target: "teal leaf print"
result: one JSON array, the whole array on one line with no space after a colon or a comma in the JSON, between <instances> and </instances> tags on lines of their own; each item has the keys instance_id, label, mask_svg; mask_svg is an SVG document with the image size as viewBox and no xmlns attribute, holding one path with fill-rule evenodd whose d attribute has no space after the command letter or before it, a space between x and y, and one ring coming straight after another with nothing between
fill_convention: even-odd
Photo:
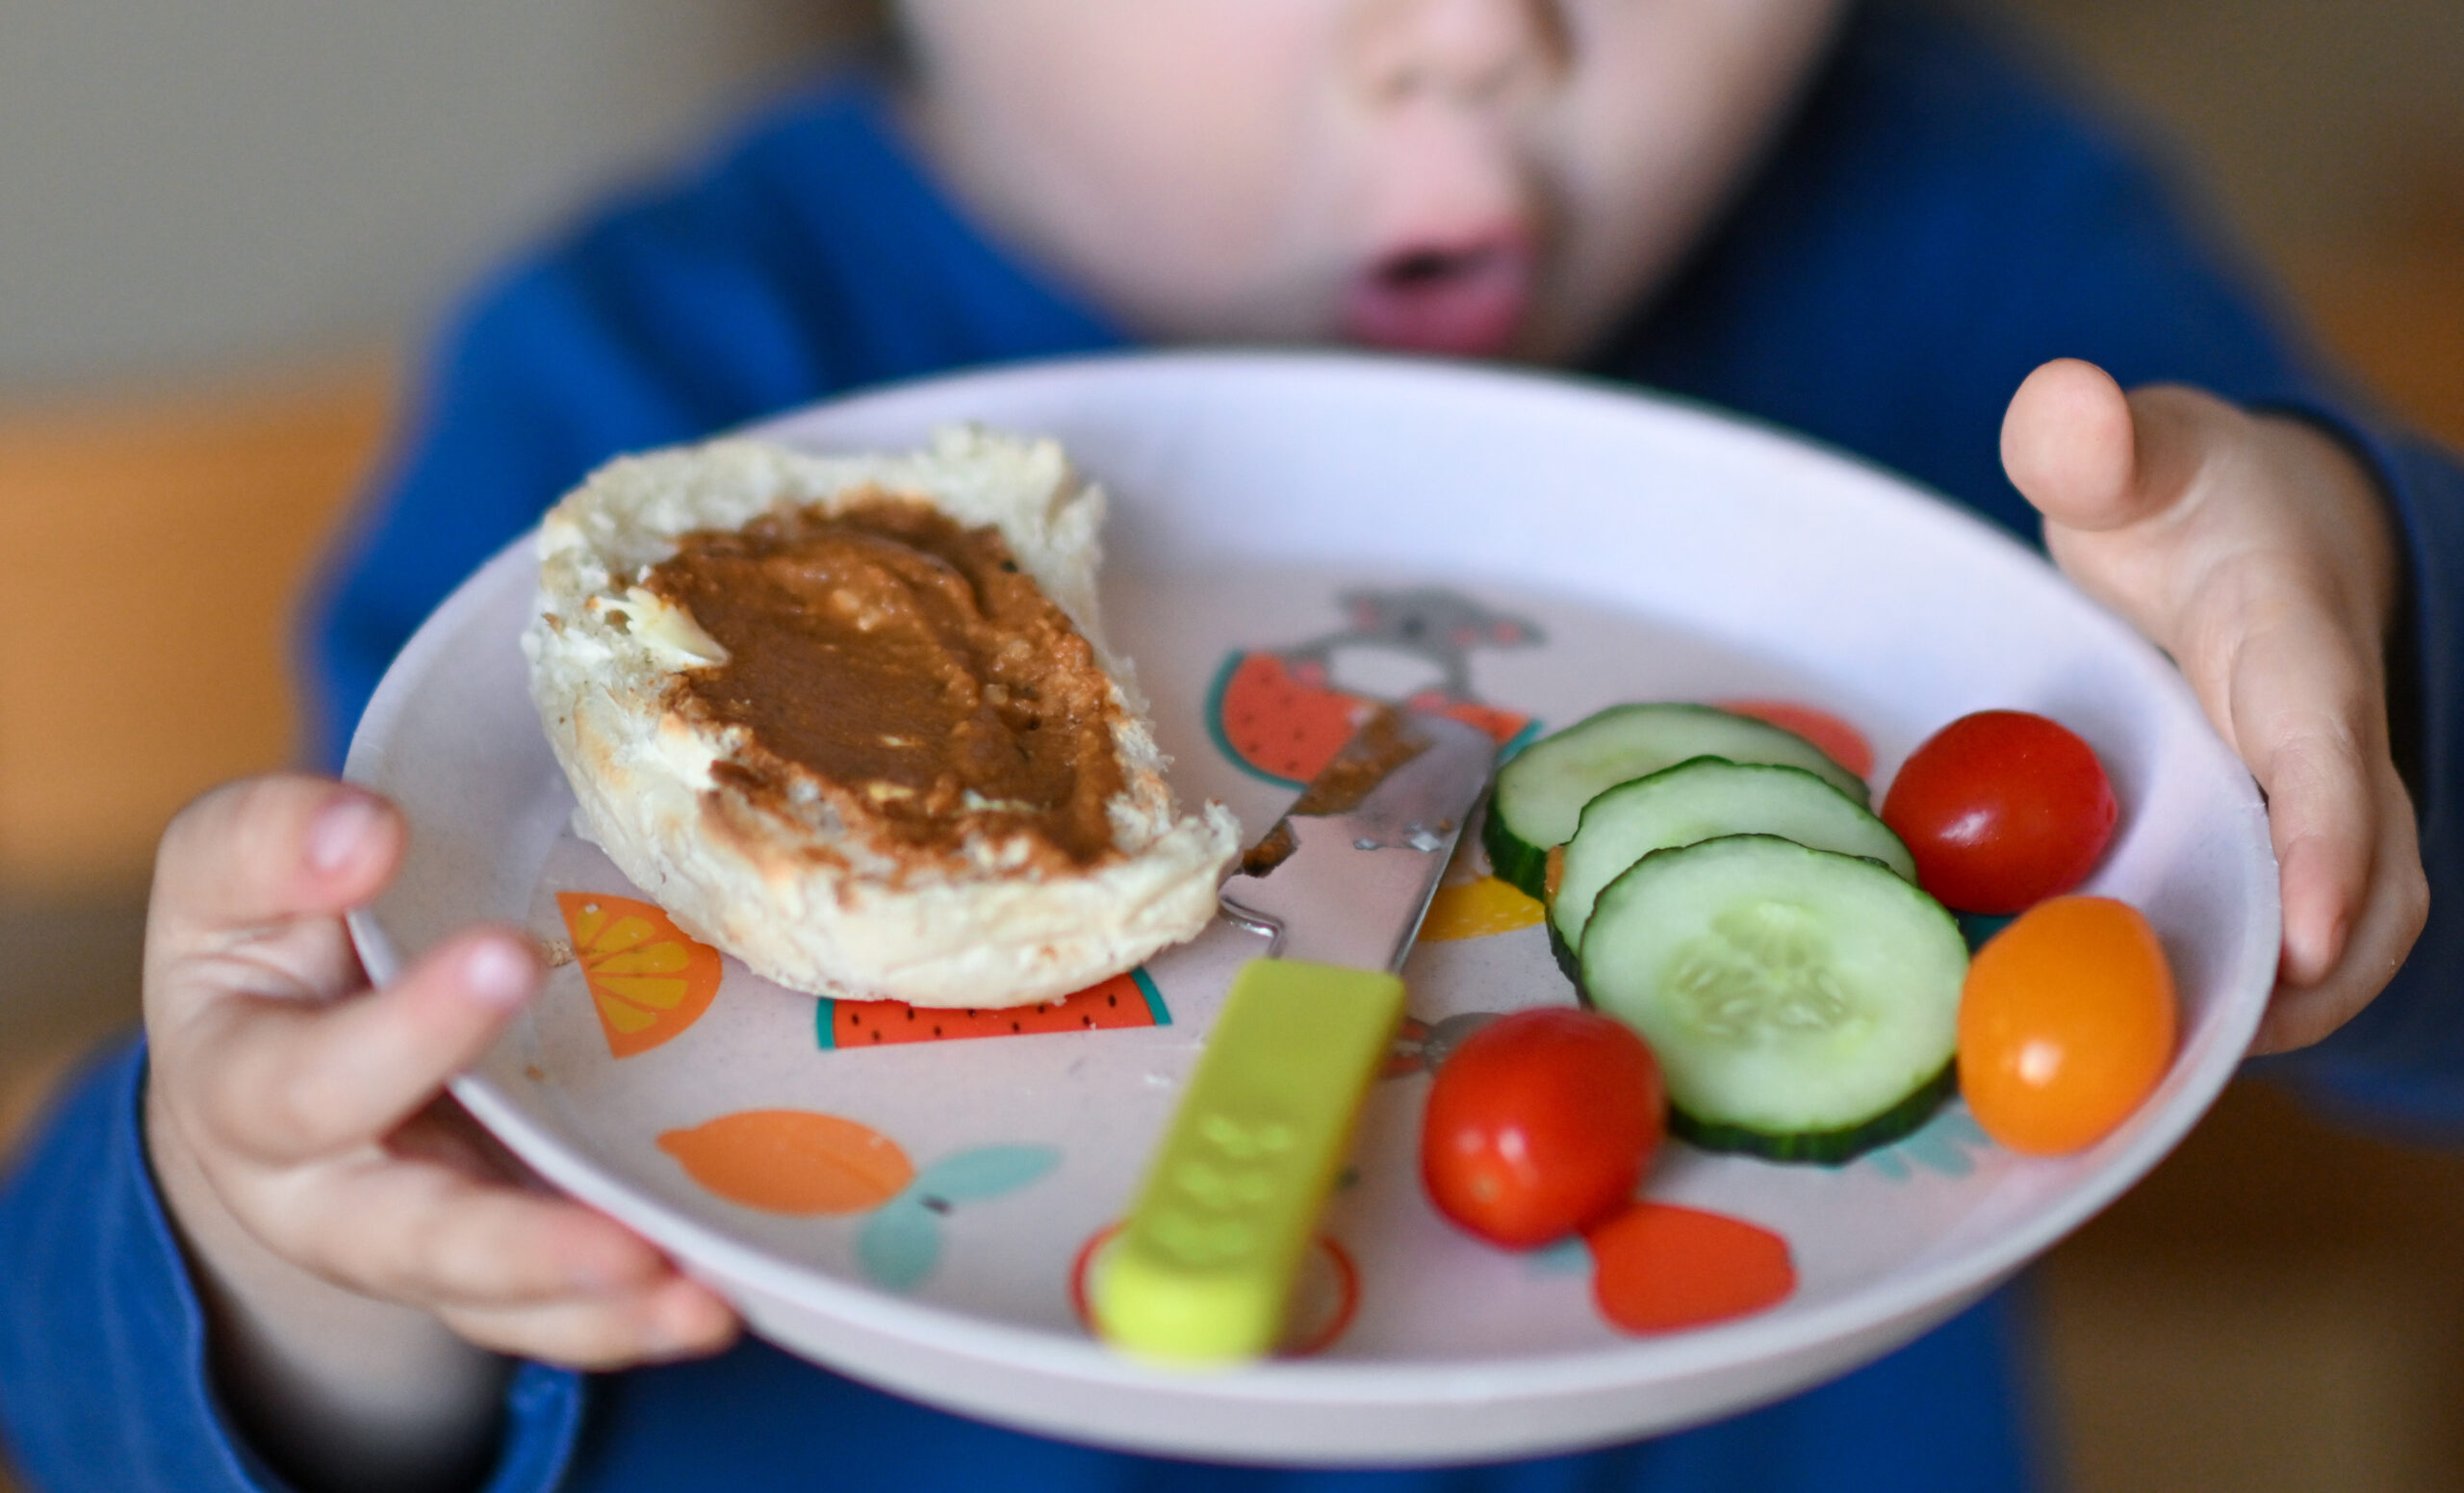
<instances>
[{"instance_id":1,"label":"teal leaf print","mask_svg":"<svg viewBox=\"0 0 2464 1493\"><path fill-rule=\"evenodd\" d=\"M1964 1107L1946 1108L1934 1120L1895 1145L1873 1151L1861 1159L1893 1181L1906 1181L1922 1171L1955 1178L1966 1176L1976 1168L1974 1153L1991 1144Z\"/></svg>"},{"instance_id":2,"label":"teal leaf print","mask_svg":"<svg viewBox=\"0 0 2464 1493\"><path fill-rule=\"evenodd\" d=\"M926 1167L911 1185L910 1192L946 1203L970 1202L994 1197L1031 1184L1055 1170L1061 1158L1057 1148L1046 1145L993 1145L962 1150Z\"/></svg>"},{"instance_id":3,"label":"teal leaf print","mask_svg":"<svg viewBox=\"0 0 2464 1493\"><path fill-rule=\"evenodd\" d=\"M1585 1238L1578 1233L1529 1252L1526 1257L1532 1274L1544 1275L1587 1274L1592 1271L1592 1255Z\"/></svg>"},{"instance_id":4,"label":"teal leaf print","mask_svg":"<svg viewBox=\"0 0 2464 1493\"><path fill-rule=\"evenodd\" d=\"M858 1236L857 1258L866 1276L886 1289L903 1293L921 1283L937 1263L941 1248L940 1210L930 1205L933 1201L912 1186L871 1215Z\"/></svg>"},{"instance_id":5,"label":"teal leaf print","mask_svg":"<svg viewBox=\"0 0 2464 1493\"><path fill-rule=\"evenodd\" d=\"M962 1150L923 1168L907 1188L875 1212L863 1225L857 1238L857 1259L865 1276L886 1289L905 1293L922 1282L937 1266L942 1248L942 1221L959 1203L980 1201L1018 1190L1050 1173L1060 1163L1060 1150L1048 1145L993 1145Z\"/></svg>"},{"instance_id":6,"label":"teal leaf print","mask_svg":"<svg viewBox=\"0 0 2464 1493\"><path fill-rule=\"evenodd\" d=\"M1978 951L1997 934L2014 920L2013 915L1957 913L1954 917L1972 954Z\"/></svg>"}]
</instances>

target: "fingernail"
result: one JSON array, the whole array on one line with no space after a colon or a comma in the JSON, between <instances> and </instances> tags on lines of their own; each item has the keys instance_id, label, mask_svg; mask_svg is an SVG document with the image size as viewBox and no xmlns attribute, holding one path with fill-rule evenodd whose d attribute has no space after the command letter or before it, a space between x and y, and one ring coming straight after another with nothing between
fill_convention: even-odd
<instances>
[{"instance_id":1,"label":"fingernail","mask_svg":"<svg viewBox=\"0 0 2464 1493\"><path fill-rule=\"evenodd\" d=\"M341 792L313 818L307 835L306 853L309 865L318 872L332 873L344 868L361 849L382 813L375 800L355 791Z\"/></svg>"},{"instance_id":2,"label":"fingernail","mask_svg":"<svg viewBox=\"0 0 2464 1493\"><path fill-rule=\"evenodd\" d=\"M642 1259L629 1252L619 1253L599 1250L582 1252L567 1261L568 1278L574 1288L587 1295L604 1297L638 1288L646 1273Z\"/></svg>"},{"instance_id":3,"label":"fingernail","mask_svg":"<svg viewBox=\"0 0 2464 1493\"><path fill-rule=\"evenodd\" d=\"M2281 975L2290 985L2306 986L2318 983L2327 973L2340 950L2345 931L2344 919L2340 916L2322 919L2315 916L2287 917Z\"/></svg>"},{"instance_id":4,"label":"fingernail","mask_svg":"<svg viewBox=\"0 0 2464 1493\"><path fill-rule=\"evenodd\" d=\"M493 938L477 943L465 957L462 970L465 987L472 995L482 1003L499 1006L517 1006L530 995L534 966L521 952L502 940Z\"/></svg>"},{"instance_id":5,"label":"fingernail","mask_svg":"<svg viewBox=\"0 0 2464 1493\"><path fill-rule=\"evenodd\" d=\"M672 1357L706 1351L710 1335L707 1312L700 1292L678 1286L665 1292L647 1329L652 1351L661 1357Z\"/></svg>"}]
</instances>

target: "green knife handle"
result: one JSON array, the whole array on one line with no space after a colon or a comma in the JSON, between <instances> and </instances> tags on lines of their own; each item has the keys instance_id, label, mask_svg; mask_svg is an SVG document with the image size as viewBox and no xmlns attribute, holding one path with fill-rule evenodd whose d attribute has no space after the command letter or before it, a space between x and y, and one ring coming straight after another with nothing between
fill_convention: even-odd
<instances>
[{"instance_id":1,"label":"green knife handle","mask_svg":"<svg viewBox=\"0 0 2464 1493\"><path fill-rule=\"evenodd\" d=\"M1403 981L1386 972L1275 959L1249 962L1236 978L1187 1091L1126 1221L1095 1274L1091 1304L1097 1329L1110 1343L1141 1356L1196 1364L1236 1362L1263 1355L1280 1339L1296 1274L1310 1246L1323 1202L1343 1163L1365 1092L1383 1063L1404 1006Z\"/></svg>"}]
</instances>

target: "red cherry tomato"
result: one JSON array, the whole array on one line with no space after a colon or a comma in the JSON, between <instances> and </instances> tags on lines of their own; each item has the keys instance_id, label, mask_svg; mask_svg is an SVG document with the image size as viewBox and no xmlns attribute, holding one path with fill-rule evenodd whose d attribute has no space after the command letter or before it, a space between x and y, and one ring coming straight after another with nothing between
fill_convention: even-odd
<instances>
[{"instance_id":1,"label":"red cherry tomato","mask_svg":"<svg viewBox=\"0 0 2464 1493\"><path fill-rule=\"evenodd\" d=\"M2162 946L2144 918L2128 905L2107 897L2068 896L2046 901L2022 914L1984 945L1971 965L1959 1009L1957 1060L1961 1088L1979 1125L2004 1145L2027 1153L2055 1154L2083 1148L2108 1134L2141 1105L2162 1077L2174 1053L2177 1018L2175 990Z\"/></svg>"},{"instance_id":2,"label":"red cherry tomato","mask_svg":"<svg viewBox=\"0 0 2464 1493\"><path fill-rule=\"evenodd\" d=\"M1971 913L2012 914L2076 887L2093 867L2110 839L2118 811L2110 784L2092 749L2074 734L2049 719L2022 711L1988 710L1957 719L1923 742L1901 767L1884 802L1881 817L1907 844L1915 862L1920 886L1949 907Z\"/></svg>"},{"instance_id":3,"label":"red cherry tomato","mask_svg":"<svg viewBox=\"0 0 2464 1493\"><path fill-rule=\"evenodd\" d=\"M1497 1244L1521 1248L1548 1244L1617 1211L1629 1201L1664 1132L1665 1096L1658 1064L1645 1041L1623 1023L1585 1010L1552 1008L1511 1014L1482 1027L1460 1044L1439 1068L1424 1113L1421 1150L1424 1186L1437 1208L1464 1229Z\"/></svg>"}]
</instances>

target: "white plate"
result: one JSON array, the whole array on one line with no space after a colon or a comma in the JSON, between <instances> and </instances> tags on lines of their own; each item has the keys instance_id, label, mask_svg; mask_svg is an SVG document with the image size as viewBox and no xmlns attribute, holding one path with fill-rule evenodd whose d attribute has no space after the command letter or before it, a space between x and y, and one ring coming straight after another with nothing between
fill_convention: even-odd
<instances>
[{"instance_id":1,"label":"white plate","mask_svg":"<svg viewBox=\"0 0 2464 1493\"><path fill-rule=\"evenodd\" d=\"M728 964L715 1000L688 1025L689 998L651 1025L657 1043L621 1059L578 963L558 967L544 997L455 1092L548 1179L639 1229L736 1301L758 1331L799 1353L948 1408L1065 1437L1169 1454L1249 1460L1428 1462L1548 1452L1670 1429L1774 1398L1885 1352L1976 1298L2118 1196L2179 1140L2229 1077L2265 1004L2278 939L2274 867L2255 789L2162 656L2007 537L1876 470L1699 410L1559 379L1360 357L1154 355L1031 367L910 385L786 417L766 433L819 450L908 447L954 419L1058 436L1113 496L1106 593L1112 640L1138 660L1183 796L1221 796L1259 833L1290 792L1235 763L1227 741L1267 759L1327 708L1308 665L1362 694L1435 686L1556 724L1620 699L1793 697L1861 725L1887 772L1931 729L1976 708L2027 707L2065 720L2098 749L2122 803L2122 832L2091 885L2146 911L2165 941L2183 993L2183 1046L2152 1101L2086 1154L2032 1161L1989 1145L1957 1104L1911 1140L1835 1171L1665 1151L1646 1196L1743 1219L1786 1240L1797 1280L1777 1305L1713 1326L1649 1335L1619 1330L1595 1303L1585 1248L1508 1256L1448 1230L1420 1198L1412 1139L1426 1075L1408 1070L1377 1086L1300 1315L1317 1351L1226 1373L1162 1373L1110 1353L1079 1327L1069 1287L1084 1247L1120 1209L1246 939L1223 926L1149 967L1168 1025L825 1051L813 1005ZM516 639L532 601L527 543L498 555L429 620L385 679L353 742L348 774L401 800L417 829L403 876L353 928L378 978L473 918L527 920L546 940L576 939L552 894L630 890L565 828L571 801L530 710ZM1407 971L1419 1021L1572 998L1536 927L1422 944ZM1361 589L1423 619L1417 638L1347 613L1338 595ZM701 1149L661 1137L757 1110L802 1114L703 1130ZM682 986L629 988L651 1004L610 1007L637 1025ZM1107 1009L1148 1022L1135 986Z\"/></svg>"}]
</instances>

